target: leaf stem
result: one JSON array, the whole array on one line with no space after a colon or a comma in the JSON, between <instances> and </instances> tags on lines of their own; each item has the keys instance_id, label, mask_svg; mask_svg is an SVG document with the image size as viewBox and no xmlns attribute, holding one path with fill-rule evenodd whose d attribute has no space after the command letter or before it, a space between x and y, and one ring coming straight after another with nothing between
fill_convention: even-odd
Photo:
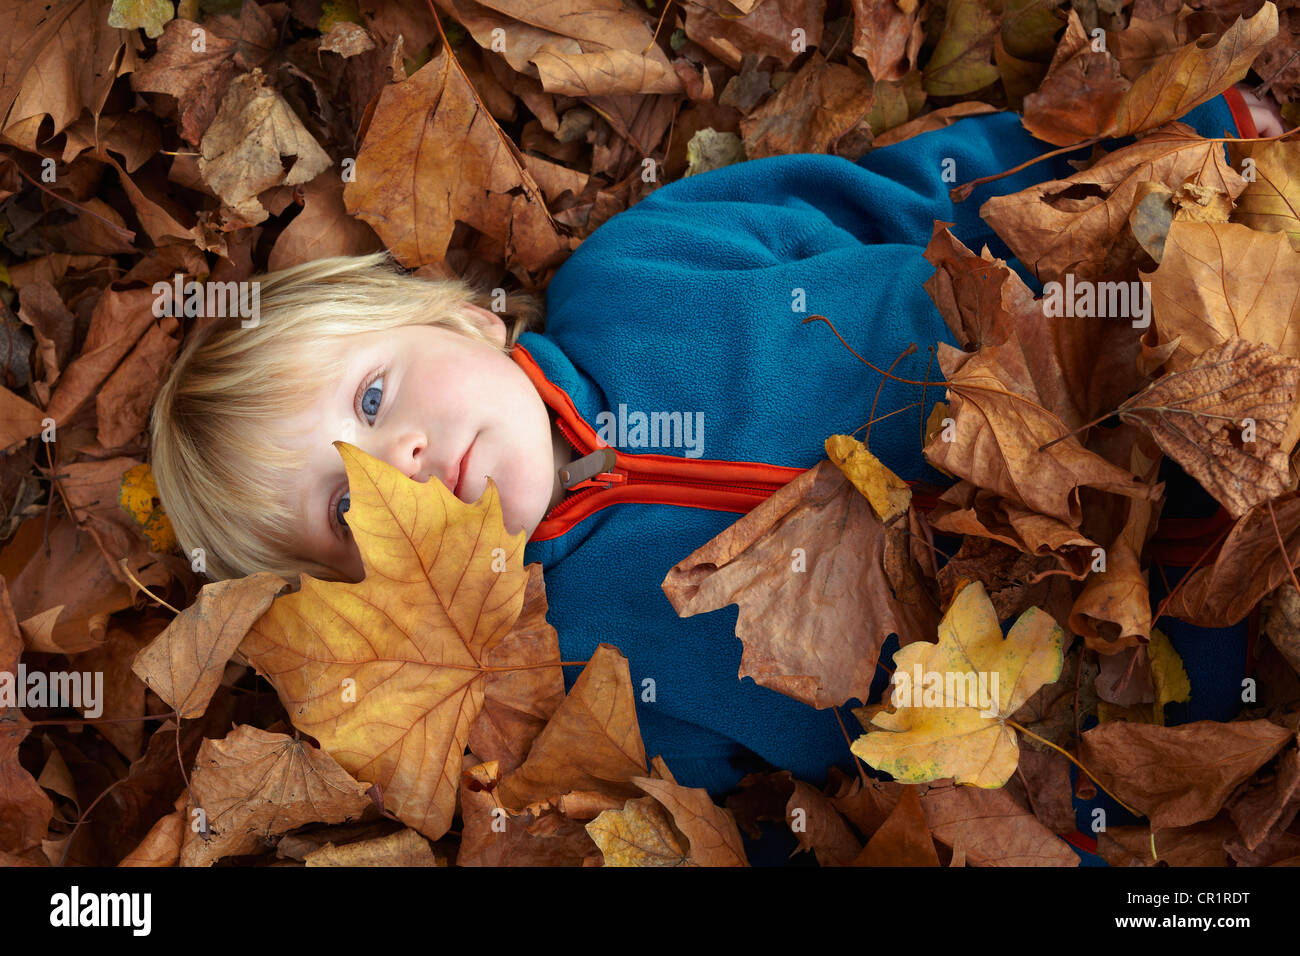
<instances>
[{"instance_id":1,"label":"leaf stem","mask_svg":"<svg viewBox=\"0 0 1300 956\"><path fill-rule=\"evenodd\" d=\"M1129 806L1107 788L1081 763L1069 753L1055 744L1036 734L1009 718L1005 718L1004 722L1030 737L1057 751L1073 763L1091 779L1108 795L1126 810L1136 816L1145 817L1145 814Z\"/></svg>"},{"instance_id":2,"label":"leaf stem","mask_svg":"<svg viewBox=\"0 0 1300 956\"><path fill-rule=\"evenodd\" d=\"M935 382L911 380L897 377L873 364L864 358L850 346L845 341L833 324L826 316L818 314L802 320L801 325L818 320L826 322L843 345L860 361L878 373L892 380L907 384L926 386L933 384L941 384Z\"/></svg>"}]
</instances>

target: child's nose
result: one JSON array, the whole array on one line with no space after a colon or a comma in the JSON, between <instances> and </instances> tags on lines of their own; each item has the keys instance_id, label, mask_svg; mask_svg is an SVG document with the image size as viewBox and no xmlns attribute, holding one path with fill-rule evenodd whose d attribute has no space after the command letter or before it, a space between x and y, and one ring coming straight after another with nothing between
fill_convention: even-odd
<instances>
[{"instance_id":1,"label":"child's nose","mask_svg":"<svg viewBox=\"0 0 1300 956\"><path fill-rule=\"evenodd\" d=\"M432 467L429 463L427 450L428 444L424 436L416 430L407 429L388 436L381 436L376 443L380 446L372 450L367 448L369 453L395 467L408 478L420 481L427 481L432 471Z\"/></svg>"}]
</instances>

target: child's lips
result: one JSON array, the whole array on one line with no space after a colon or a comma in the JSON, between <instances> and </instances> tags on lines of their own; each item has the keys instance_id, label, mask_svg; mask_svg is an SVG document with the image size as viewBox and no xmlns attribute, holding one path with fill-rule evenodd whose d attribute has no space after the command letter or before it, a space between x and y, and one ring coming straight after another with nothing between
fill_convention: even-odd
<instances>
[{"instance_id":1,"label":"child's lips","mask_svg":"<svg viewBox=\"0 0 1300 956\"><path fill-rule=\"evenodd\" d=\"M453 494L460 499L464 481L467 463L469 455L475 444L475 438L466 449L459 461L453 489Z\"/></svg>"}]
</instances>

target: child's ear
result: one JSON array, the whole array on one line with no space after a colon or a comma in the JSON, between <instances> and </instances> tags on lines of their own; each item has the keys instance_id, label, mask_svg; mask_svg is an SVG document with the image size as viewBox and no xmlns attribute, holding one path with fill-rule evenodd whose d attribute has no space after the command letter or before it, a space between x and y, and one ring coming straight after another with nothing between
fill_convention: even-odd
<instances>
[{"instance_id":1,"label":"child's ear","mask_svg":"<svg viewBox=\"0 0 1300 956\"><path fill-rule=\"evenodd\" d=\"M507 329L501 317L495 313L472 304L468 304L464 307L468 315L474 320L481 330L487 334L491 340L499 346L504 346L507 335Z\"/></svg>"}]
</instances>

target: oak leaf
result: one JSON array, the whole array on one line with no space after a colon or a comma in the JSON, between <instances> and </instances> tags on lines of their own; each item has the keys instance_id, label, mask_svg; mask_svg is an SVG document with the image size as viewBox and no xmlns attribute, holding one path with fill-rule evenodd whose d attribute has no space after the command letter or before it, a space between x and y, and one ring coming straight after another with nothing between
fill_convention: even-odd
<instances>
[{"instance_id":1,"label":"oak leaf","mask_svg":"<svg viewBox=\"0 0 1300 956\"><path fill-rule=\"evenodd\" d=\"M894 654L893 711L878 711L870 721L882 730L869 732L854 742L851 751L870 765L904 783L920 783L946 777L985 788L1000 788L1015 770L1018 756L1017 736L1005 721L1041 686L1058 680L1062 664L1064 632L1045 610L1031 608L1021 615L1005 638L983 585L976 581L960 591L938 626L938 643L915 642Z\"/></svg>"}]
</instances>

